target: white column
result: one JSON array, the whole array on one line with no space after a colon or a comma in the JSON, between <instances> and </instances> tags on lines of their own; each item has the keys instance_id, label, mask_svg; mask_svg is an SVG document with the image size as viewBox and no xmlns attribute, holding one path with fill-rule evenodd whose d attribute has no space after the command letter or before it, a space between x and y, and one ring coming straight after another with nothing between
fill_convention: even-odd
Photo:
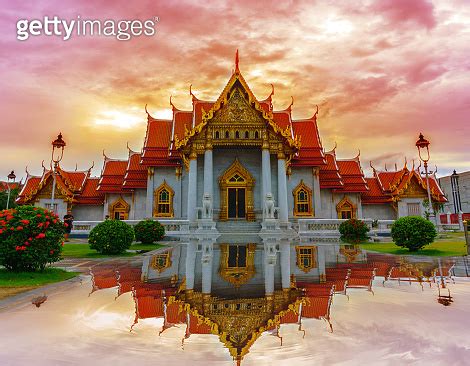
<instances>
[{"instance_id":1,"label":"white column","mask_svg":"<svg viewBox=\"0 0 470 366\"><path fill-rule=\"evenodd\" d=\"M202 294L211 294L212 270L212 243L203 243L202 264Z\"/></svg>"},{"instance_id":2,"label":"white column","mask_svg":"<svg viewBox=\"0 0 470 366\"><path fill-rule=\"evenodd\" d=\"M265 259L265 295L272 295L274 292L274 265L270 264L269 265Z\"/></svg>"},{"instance_id":3,"label":"white column","mask_svg":"<svg viewBox=\"0 0 470 366\"><path fill-rule=\"evenodd\" d=\"M276 239L272 238L267 239L263 239L264 243L264 264L265 286L265 295L273 295L274 291L274 268L277 260L276 245Z\"/></svg>"},{"instance_id":4,"label":"white column","mask_svg":"<svg viewBox=\"0 0 470 366\"><path fill-rule=\"evenodd\" d=\"M288 222L288 211L287 188L286 165L284 154L278 156L278 195L279 217L280 222Z\"/></svg>"},{"instance_id":5,"label":"white column","mask_svg":"<svg viewBox=\"0 0 470 366\"><path fill-rule=\"evenodd\" d=\"M325 282L326 280L326 255L325 251L326 249L324 246L320 245L318 246L317 247L317 261L320 279L320 282Z\"/></svg>"},{"instance_id":6,"label":"white column","mask_svg":"<svg viewBox=\"0 0 470 366\"><path fill-rule=\"evenodd\" d=\"M193 290L194 288L195 268L195 264L196 250L197 242L198 241L191 239L187 245L186 258L186 269L185 267L186 275L186 290Z\"/></svg>"},{"instance_id":7,"label":"white column","mask_svg":"<svg viewBox=\"0 0 470 366\"><path fill-rule=\"evenodd\" d=\"M362 203L361 198L361 194L359 193L356 194L357 200L357 218L359 219L363 219Z\"/></svg>"},{"instance_id":8,"label":"white column","mask_svg":"<svg viewBox=\"0 0 470 366\"><path fill-rule=\"evenodd\" d=\"M271 193L271 173L270 158L270 154L269 149L263 147L262 152L262 197L261 201L263 209L264 209L264 202L267 193Z\"/></svg>"},{"instance_id":9,"label":"white column","mask_svg":"<svg viewBox=\"0 0 470 366\"><path fill-rule=\"evenodd\" d=\"M210 196L213 203L213 154L212 149L207 149L206 147L206 150L204 154L204 193L206 193L210 194Z\"/></svg>"},{"instance_id":10,"label":"white column","mask_svg":"<svg viewBox=\"0 0 470 366\"><path fill-rule=\"evenodd\" d=\"M197 157L196 153L191 153L190 158L189 168L188 183L188 198L187 217L190 222L195 222L197 217L196 207L197 197Z\"/></svg>"},{"instance_id":11,"label":"white column","mask_svg":"<svg viewBox=\"0 0 470 366\"><path fill-rule=\"evenodd\" d=\"M314 216L316 217L320 217L322 216L321 197L320 183L319 176L319 168L314 168L313 179L313 192Z\"/></svg>"},{"instance_id":12,"label":"white column","mask_svg":"<svg viewBox=\"0 0 470 366\"><path fill-rule=\"evenodd\" d=\"M281 274L282 288L285 289L289 289L290 287L290 277L291 273L290 262L290 243L287 241L283 241L281 244Z\"/></svg>"},{"instance_id":13,"label":"white column","mask_svg":"<svg viewBox=\"0 0 470 366\"><path fill-rule=\"evenodd\" d=\"M153 217L154 195L154 172L153 168L148 168L147 190L146 195L146 217L149 218Z\"/></svg>"}]
</instances>

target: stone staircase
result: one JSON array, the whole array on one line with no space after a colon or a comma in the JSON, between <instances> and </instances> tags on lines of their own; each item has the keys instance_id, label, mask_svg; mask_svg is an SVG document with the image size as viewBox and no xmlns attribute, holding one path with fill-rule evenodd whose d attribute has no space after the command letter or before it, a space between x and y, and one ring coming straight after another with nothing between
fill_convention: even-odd
<instances>
[{"instance_id":1,"label":"stone staircase","mask_svg":"<svg viewBox=\"0 0 470 366\"><path fill-rule=\"evenodd\" d=\"M261 222L253 222L233 220L231 221L217 222L217 230L222 234L236 234L238 235L243 234L247 235L258 234L261 229Z\"/></svg>"}]
</instances>

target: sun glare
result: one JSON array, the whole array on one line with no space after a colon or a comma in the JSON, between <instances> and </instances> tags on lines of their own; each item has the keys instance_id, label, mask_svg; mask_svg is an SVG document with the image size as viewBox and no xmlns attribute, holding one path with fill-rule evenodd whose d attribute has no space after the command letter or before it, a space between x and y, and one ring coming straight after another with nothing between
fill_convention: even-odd
<instances>
[{"instance_id":1,"label":"sun glare","mask_svg":"<svg viewBox=\"0 0 470 366\"><path fill-rule=\"evenodd\" d=\"M116 111L112 111L108 110L106 111L100 112L96 119L94 121L94 125L98 126L102 126L107 125L116 127L121 128L131 128L137 125L137 124L146 122L145 117L142 116L141 112L140 115L126 112Z\"/></svg>"},{"instance_id":2,"label":"sun glare","mask_svg":"<svg viewBox=\"0 0 470 366\"><path fill-rule=\"evenodd\" d=\"M348 34L352 32L353 28L353 26L351 22L346 20L340 19L328 18L322 26L325 31L325 33L330 34Z\"/></svg>"}]
</instances>

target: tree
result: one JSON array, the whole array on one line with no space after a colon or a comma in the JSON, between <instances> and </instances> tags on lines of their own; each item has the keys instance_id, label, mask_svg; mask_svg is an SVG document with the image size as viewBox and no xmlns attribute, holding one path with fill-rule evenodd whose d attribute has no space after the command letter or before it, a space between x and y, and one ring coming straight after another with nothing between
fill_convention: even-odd
<instances>
[{"instance_id":1,"label":"tree","mask_svg":"<svg viewBox=\"0 0 470 366\"><path fill-rule=\"evenodd\" d=\"M396 245L407 248L411 251L416 251L433 242L437 235L437 232L433 224L428 220L420 216L410 216L406 217L403 217L395 221L392 227L391 232L392 238Z\"/></svg>"},{"instance_id":2,"label":"tree","mask_svg":"<svg viewBox=\"0 0 470 366\"><path fill-rule=\"evenodd\" d=\"M9 208L13 208L17 206L16 202L15 201L19 193L19 189L17 188L12 188L10 192L10 197ZM5 191L0 191L0 210L6 209L8 197L8 190L3 190Z\"/></svg>"}]
</instances>

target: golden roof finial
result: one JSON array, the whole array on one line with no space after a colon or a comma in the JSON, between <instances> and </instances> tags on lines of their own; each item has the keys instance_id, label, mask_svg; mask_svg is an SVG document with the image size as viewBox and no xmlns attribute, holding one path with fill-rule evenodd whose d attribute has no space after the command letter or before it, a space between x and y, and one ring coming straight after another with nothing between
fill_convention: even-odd
<instances>
[{"instance_id":1,"label":"golden roof finial","mask_svg":"<svg viewBox=\"0 0 470 366\"><path fill-rule=\"evenodd\" d=\"M239 52L237 48L235 58L235 72L239 72Z\"/></svg>"}]
</instances>

